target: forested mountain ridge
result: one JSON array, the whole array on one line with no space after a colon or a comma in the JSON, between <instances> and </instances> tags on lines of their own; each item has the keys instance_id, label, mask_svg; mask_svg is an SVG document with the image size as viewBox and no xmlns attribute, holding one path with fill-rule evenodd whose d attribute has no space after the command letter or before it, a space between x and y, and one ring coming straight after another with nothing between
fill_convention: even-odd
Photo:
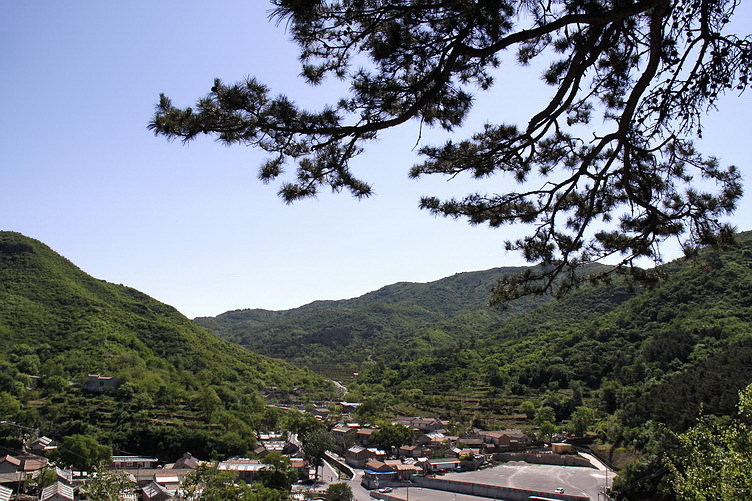
<instances>
[{"instance_id":1,"label":"forested mountain ridge","mask_svg":"<svg viewBox=\"0 0 752 501\"><path fill-rule=\"evenodd\" d=\"M322 311L352 311L370 307L377 304L386 304L405 303L428 315L445 316L463 309L484 307L488 301L489 291L501 274L518 272L522 268L497 268L489 270L457 274L437 281L426 283L401 282L389 285L355 298L340 300L320 300L290 310L274 311L259 309L248 309L229 311L214 317L199 317L193 320L199 324L210 328L215 332L227 337L237 336L242 337L248 329L267 326L271 323L300 317Z\"/></svg>"},{"instance_id":2,"label":"forested mountain ridge","mask_svg":"<svg viewBox=\"0 0 752 501\"><path fill-rule=\"evenodd\" d=\"M666 264L658 270L662 278L653 288L635 289L617 278L612 283L582 287L557 300L546 297L527 298L528 303L512 303L505 311L486 307L487 292L501 274L521 269L491 270L458 275L427 284L395 284L353 300L321 302L282 312L243 310L195 321L251 349L303 363L329 374L341 366L361 373L349 386L355 396L378 401L377 408L398 408L405 403L447 414L453 405L482 418L518 414L516 394L523 398L548 399L560 419L566 419L573 406L566 402L574 385L597 400L605 413L622 409L627 426L654 419L681 430L693 422L703 401L706 411L724 414L733 410L739 390L752 378L752 232L737 234L738 245L723 250L705 249L696 256ZM440 308L455 298L461 302L444 309ZM668 390L678 398L664 398Z\"/></svg>"},{"instance_id":3,"label":"forested mountain ridge","mask_svg":"<svg viewBox=\"0 0 752 501\"><path fill-rule=\"evenodd\" d=\"M665 451L664 436L666 428L679 432L694 424L702 412L725 417L734 413L739 391L752 382L752 234L748 232L737 235L738 245L721 250L706 249L694 257L673 262L662 267L663 278L655 287L634 291L622 282L580 289L512 319L478 337L468 338L447 349L435 350L413 360L370 364L350 386L375 408L405 410L405 403L480 424L512 424L524 411L521 404L525 399L553 409L558 423L565 423L577 407L585 404L601 416L603 433L617 445L628 445L640 451ZM660 469L660 453L652 455L655 467Z\"/></svg>"},{"instance_id":4,"label":"forested mountain ridge","mask_svg":"<svg viewBox=\"0 0 752 501\"><path fill-rule=\"evenodd\" d=\"M88 432L117 447L152 453L168 450L178 453L224 451L225 445L241 454L251 446L254 420L263 420L264 404L260 391L272 391L280 398L293 398L301 391L313 399L333 391L330 383L315 374L248 351L220 339L196 325L173 308L131 288L94 279L42 243L14 232L0 232L0 343L4 348L0 354L1 417L33 427L40 426L42 432L54 436ZM88 372L117 377L123 384L110 394L92 397L67 382L81 383ZM39 376L36 390L29 376Z\"/></svg>"},{"instance_id":5,"label":"forested mountain ridge","mask_svg":"<svg viewBox=\"0 0 752 501\"><path fill-rule=\"evenodd\" d=\"M396 283L356 298L336 301L317 301L301 307L284 311L252 309L230 311L214 317L198 317L194 322L213 331L222 338L230 340L256 352L300 363L333 377L344 377L366 360L408 360L420 355L427 348L451 347L461 338L478 336L502 322L551 301L551 296L533 296L515 300L502 309L488 307L490 291L502 276L521 272L525 268L507 267L481 271L461 273L429 283Z\"/></svg>"}]
</instances>

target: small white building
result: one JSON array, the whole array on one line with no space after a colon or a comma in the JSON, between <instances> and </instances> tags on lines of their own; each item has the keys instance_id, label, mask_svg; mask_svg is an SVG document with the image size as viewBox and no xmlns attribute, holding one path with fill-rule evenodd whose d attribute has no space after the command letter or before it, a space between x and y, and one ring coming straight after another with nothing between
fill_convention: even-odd
<instances>
[{"instance_id":1,"label":"small white building","mask_svg":"<svg viewBox=\"0 0 752 501\"><path fill-rule=\"evenodd\" d=\"M112 469L154 469L159 461L157 458L137 456L113 456L111 466Z\"/></svg>"},{"instance_id":2,"label":"small white building","mask_svg":"<svg viewBox=\"0 0 752 501\"><path fill-rule=\"evenodd\" d=\"M118 379L112 376L104 376L97 374L87 374L84 381L84 390L96 393L102 393L107 389L113 389L118 387L120 383Z\"/></svg>"}]
</instances>

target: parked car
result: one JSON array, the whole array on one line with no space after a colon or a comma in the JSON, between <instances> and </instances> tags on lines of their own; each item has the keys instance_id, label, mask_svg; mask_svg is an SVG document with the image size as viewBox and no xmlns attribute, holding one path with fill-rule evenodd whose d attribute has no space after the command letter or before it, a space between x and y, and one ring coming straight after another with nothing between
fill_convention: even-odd
<instances>
[{"instance_id":1,"label":"parked car","mask_svg":"<svg viewBox=\"0 0 752 501\"><path fill-rule=\"evenodd\" d=\"M383 493L388 493L392 492L393 489L390 487L385 487L378 489L378 492Z\"/></svg>"},{"instance_id":2,"label":"parked car","mask_svg":"<svg viewBox=\"0 0 752 501\"><path fill-rule=\"evenodd\" d=\"M563 494L564 492L564 488L562 487L560 487L555 489L554 493L559 494Z\"/></svg>"}]
</instances>

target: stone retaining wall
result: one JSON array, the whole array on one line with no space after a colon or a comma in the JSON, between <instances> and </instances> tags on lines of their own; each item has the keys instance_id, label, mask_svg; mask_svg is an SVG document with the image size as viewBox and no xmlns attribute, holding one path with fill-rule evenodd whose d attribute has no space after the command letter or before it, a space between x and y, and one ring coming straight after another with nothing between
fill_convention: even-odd
<instances>
[{"instance_id":1,"label":"stone retaining wall","mask_svg":"<svg viewBox=\"0 0 752 501\"><path fill-rule=\"evenodd\" d=\"M574 466L596 468L587 459L573 455L565 455L549 453L540 453L520 452L518 453L497 453L492 455L493 461L521 461L534 464L547 464L565 466Z\"/></svg>"},{"instance_id":2,"label":"stone retaining wall","mask_svg":"<svg viewBox=\"0 0 752 501\"><path fill-rule=\"evenodd\" d=\"M325 456L326 460L337 465L338 468L348 474L352 479L355 475L354 471L345 463L344 459L336 457L332 453L327 452Z\"/></svg>"},{"instance_id":3,"label":"stone retaining wall","mask_svg":"<svg viewBox=\"0 0 752 501\"><path fill-rule=\"evenodd\" d=\"M414 485L430 489L439 490L490 498L503 499L507 501L527 501L531 496L535 496L566 501L589 501L589 497L567 494L554 494L550 492L537 491L481 484L451 480L422 477L416 477L414 480Z\"/></svg>"}]
</instances>

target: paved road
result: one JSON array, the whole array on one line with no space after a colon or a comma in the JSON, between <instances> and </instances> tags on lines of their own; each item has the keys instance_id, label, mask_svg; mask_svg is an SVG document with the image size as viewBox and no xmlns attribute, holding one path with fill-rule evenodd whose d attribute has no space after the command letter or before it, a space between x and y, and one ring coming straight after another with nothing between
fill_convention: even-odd
<instances>
[{"instance_id":1,"label":"paved road","mask_svg":"<svg viewBox=\"0 0 752 501\"><path fill-rule=\"evenodd\" d=\"M346 480L339 480L337 471L328 463L325 461L323 466L318 468L318 482L314 484L297 484L293 486L293 492L309 492L313 493L318 492L325 492L331 483L346 482Z\"/></svg>"},{"instance_id":2,"label":"paved road","mask_svg":"<svg viewBox=\"0 0 752 501\"><path fill-rule=\"evenodd\" d=\"M373 498L370 497L369 491L362 486L361 482L363 475L363 470L353 468L355 475L348 483L352 489L354 501L369 501Z\"/></svg>"}]
</instances>

